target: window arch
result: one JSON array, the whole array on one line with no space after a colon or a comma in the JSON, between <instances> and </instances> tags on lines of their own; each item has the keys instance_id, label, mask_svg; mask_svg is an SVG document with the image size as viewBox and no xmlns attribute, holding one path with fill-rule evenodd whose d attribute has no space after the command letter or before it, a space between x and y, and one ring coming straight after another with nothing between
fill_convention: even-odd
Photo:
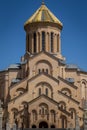
<instances>
[{"instance_id":1,"label":"window arch","mask_svg":"<svg viewBox=\"0 0 87 130\"><path fill-rule=\"evenodd\" d=\"M45 51L45 33L46 32L42 31L42 51Z\"/></svg>"},{"instance_id":2,"label":"window arch","mask_svg":"<svg viewBox=\"0 0 87 130\"><path fill-rule=\"evenodd\" d=\"M66 103L62 101L60 101L59 104L59 109L64 110L66 110Z\"/></svg>"},{"instance_id":3,"label":"window arch","mask_svg":"<svg viewBox=\"0 0 87 130\"><path fill-rule=\"evenodd\" d=\"M55 110L51 110L50 113L51 111L51 118L52 122L55 122L56 120L56 115Z\"/></svg>"},{"instance_id":4,"label":"window arch","mask_svg":"<svg viewBox=\"0 0 87 130\"><path fill-rule=\"evenodd\" d=\"M37 71L36 72L36 74L43 71L41 70L44 69L44 72L49 74L52 75L52 71L53 67L51 63L49 61L45 60L40 60L33 66L33 70ZM43 66L43 67L42 68L42 66Z\"/></svg>"},{"instance_id":5,"label":"window arch","mask_svg":"<svg viewBox=\"0 0 87 130\"><path fill-rule=\"evenodd\" d=\"M39 114L43 116L44 115L48 115L48 105L44 103L41 103L39 106Z\"/></svg>"},{"instance_id":6,"label":"window arch","mask_svg":"<svg viewBox=\"0 0 87 130\"><path fill-rule=\"evenodd\" d=\"M86 97L86 83L87 82L83 81L82 80L81 87L82 91L81 89L82 95L82 99L85 99Z\"/></svg>"},{"instance_id":7,"label":"window arch","mask_svg":"<svg viewBox=\"0 0 87 130\"><path fill-rule=\"evenodd\" d=\"M63 93L69 96L71 95L71 90L67 88L62 88L61 92L62 90L62 94Z\"/></svg>"},{"instance_id":8,"label":"window arch","mask_svg":"<svg viewBox=\"0 0 87 130\"><path fill-rule=\"evenodd\" d=\"M11 111L13 112L14 118L15 120L18 113L18 109L16 108L12 108Z\"/></svg>"},{"instance_id":9,"label":"window arch","mask_svg":"<svg viewBox=\"0 0 87 130\"><path fill-rule=\"evenodd\" d=\"M37 119L37 111L36 110L32 110L33 121L36 121Z\"/></svg>"},{"instance_id":10,"label":"window arch","mask_svg":"<svg viewBox=\"0 0 87 130\"><path fill-rule=\"evenodd\" d=\"M71 119L75 119L76 111L74 108L70 108L69 110L71 113Z\"/></svg>"},{"instance_id":11,"label":"window arch","mask_svg":"<svg viewBox=\"0 0 87 130\"><path fill-rule=\"evenodd\" d=\"M62 129L63 128L67 128L67 117L65 115L61 115L60 119L61 118Z\"/></svg>"}]
</instances>

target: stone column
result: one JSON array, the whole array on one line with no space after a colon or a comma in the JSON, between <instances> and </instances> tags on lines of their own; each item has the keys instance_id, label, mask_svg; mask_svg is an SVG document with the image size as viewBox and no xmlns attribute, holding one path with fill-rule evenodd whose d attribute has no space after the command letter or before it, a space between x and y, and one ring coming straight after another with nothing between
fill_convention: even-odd
<instances>
[{"instance_id":1,"label":"stone column","mask_svg":"<svg viewBox=\"0 0 87 130\"><path fill-rule=\"evenodd\" d=\"M2 106L1 108L2 103L0 99L0 130L2 130Z\"/></svg>"},{"instance_id":2,"label":"stone column","mask_svg":"<svg viewBox=\"0 0 87 130\"><path fill-rule=\"evenodd\" d=\"M79 121L77 113L76 115L76 120L75 118L76 125L75 130L80 130Z\"/></svg>"}]
</instances>

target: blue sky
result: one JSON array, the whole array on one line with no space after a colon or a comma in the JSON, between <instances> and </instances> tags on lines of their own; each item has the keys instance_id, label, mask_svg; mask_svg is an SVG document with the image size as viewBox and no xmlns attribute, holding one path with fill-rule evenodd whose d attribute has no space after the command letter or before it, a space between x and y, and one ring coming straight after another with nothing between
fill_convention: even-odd
<instances>
[{"instance_id":1,"label":"blue sky","mask_svg":"<svg viewBox=\"0 0 87 130\"><path fill-rule=\"evenodd\" d=\"M70 64L76 64L81 68L82 68L87 71L87 0L45 0L45 3L48 8L56 15L63 24L63 28L61 36L62 42L62 53L66 58L66 62ZM20 61L21 56L23 56L25 52L25 44L26 46L25 39L25 34L24 27L23 27L26 20L40 7L41 3L42 0L0 0L0 70L7 68L10 64L19 63Z\"/></svg>"}]
</instances>

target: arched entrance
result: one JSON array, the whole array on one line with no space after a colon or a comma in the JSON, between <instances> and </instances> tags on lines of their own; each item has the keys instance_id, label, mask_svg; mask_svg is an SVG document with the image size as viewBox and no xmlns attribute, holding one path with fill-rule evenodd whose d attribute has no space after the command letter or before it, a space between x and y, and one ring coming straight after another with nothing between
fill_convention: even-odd
<instances>
[{"instance_id":1,"label":"arched entrance","mask_svg":"<svg viewBox=\"0 0 87 130\"><path fill-rule=\"evenodd\" d=\"M55 128L55 125L51 125L51 128Z\"/></svg>"},{"instance_id":2,"label":"arched entrance","mask_svg":"<svg viewBox=\"0 0 87 130\"><path fill-rule=\"evenodd\" d=\"M36 128L36 125L32 125L32 128Z\"/></svg>"},{"instance_id":3,"label":"arched entrance","mask_svg":"<svg viewBox=\"0 0 87 130\"><path fill-rule=\"evenodd\" d=\"M39 128L48 128L48 124L44 121L43 121L39 123Z\"/></svg>"}]
</instances>

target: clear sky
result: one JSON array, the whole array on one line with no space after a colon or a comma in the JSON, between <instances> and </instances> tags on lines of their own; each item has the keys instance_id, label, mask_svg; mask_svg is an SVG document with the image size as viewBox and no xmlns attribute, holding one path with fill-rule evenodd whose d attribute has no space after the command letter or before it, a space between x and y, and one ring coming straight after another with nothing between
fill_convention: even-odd
<instances>
[{"instance_id":1,"label":"clear sky","mask_svg":"<svg viewBox=\"0 0 87 130\"><path fill-rule=\"evenodd\" d=\"M87 0L45 0L45 3L48 8L56 15L63 24L63 28L61 36L62 42L62 53L66 58L66 62L70 64L76 64L81 68L82 68L87 71ZM0 0L0 70L7 68L10 64L19 63L20 61L21 56L23 56L25 52L25 48L26 42L25 44L25 39L24 22L40 7L41 3L42 0Z\"/></svg>"}]
</instances>

